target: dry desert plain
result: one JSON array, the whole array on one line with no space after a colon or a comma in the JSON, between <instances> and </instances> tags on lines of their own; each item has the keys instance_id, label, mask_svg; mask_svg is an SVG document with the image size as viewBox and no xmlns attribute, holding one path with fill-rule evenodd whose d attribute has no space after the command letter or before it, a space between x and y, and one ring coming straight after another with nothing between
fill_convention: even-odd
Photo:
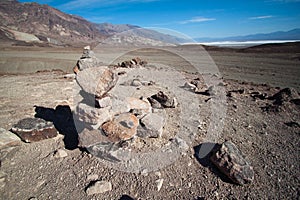
<instances>
[{"instance_id":1,"label":"dry desert plain","mask_svg":"<svg viewBox=\"0 0 300 200\"><path fill-rule=\"evenodd\" d=\"M148 61L148 68L155 67L157 63L169 66L188 80L195 79L203 80L201 89L205 90L210 79L218 78L226 92L224 104L226 108L223 121L224 125L221 131L208 136L208 128L212 123L211 96L183 91L197 99L199 122L194 138L187 151L179 155L176 161L155 171L126 172L109 167L101 160L76 146L76 132L71 132L66 127L61 129L58 137L33 143L23 143L15 147L1 149L0 156L1 164L0 168L1 176L0 195L1 199L161 199L298 199L300 194L299 187L300 113L299 101L294 102L290 101L300 90L300 43L266 45L244 49L230 49L214 47L201 47L197 45L188 45L173 47L122 48L98 46L93 48L99 60L106 64L117 63L137 56ZM82 54L82 49L76 48L10 47L2 47L0 58L0 127L8 130L21 119L35 116L35 106L56 110L61 106L68 106L73 112L75 79L68 75ZM201 159L197 156L200 146L208 142L221 143L230 139L247 157L254 169L254 181L248 185L240 186L233 183L226 177L209 161L208 156ZM86 190L90 183L96 180L108 181L113 185L111 190L101 194L87 195ZM273 105L274 101L264 97L271 97L285 87L294 88L296 92L293 97L286 95L281 105ZM59 149L63 149L67 153L67 157L56 157L52 155ZM188 123L182 126L195 126L195 123ZM173 76L174 85L179 84ZM182 112L186 108L181 107Z\"/></svg>"}]
</instances>

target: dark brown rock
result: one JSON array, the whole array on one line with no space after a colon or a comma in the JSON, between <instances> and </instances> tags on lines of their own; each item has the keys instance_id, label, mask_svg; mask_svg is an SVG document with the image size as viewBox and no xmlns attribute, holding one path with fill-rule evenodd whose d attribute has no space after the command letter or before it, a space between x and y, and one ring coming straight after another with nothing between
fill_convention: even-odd
<instances>
[{"instance_id":1,"label":"dark brown rock","mask_svg":"<svg viewBox=\"0 0 300 200\"><path fill-rule=\"evenodd\" d=\"M252 182L254 179L254 172L252 167L246 159L244 155L242 153L232 142L228 141L226 141L221 145L220 149L213 153L210 159L220 170L222 172L227 176L235 183L242 185Z\"/></svg>"},{"instance_id":2,"label":"dark brown rock","mask_svg":"<svg viewBox=\"0 0 300 200\"><path fill-rule=\"evenodd\" d=\"M161 91L160 91L156 94L151 96L151 98L152 98L159 102L163 107L168 108L175 108L177 105L177 101L175 97L171 97L171 96L166 94Z\"/></svg>"},{"instance_id":3,"label":"dark brown rock","mask_svg":"<svg viewBox=\"0 0 300 200\"><path fill-rule=\"evenodd\" d=\"M38 118L27 118L20 120L17 124L13 125L12 129L11 129L13 133L17 134L23 141L28 142L34 142L50 138L56 137L58 133L52 122L48 122L42 119Z\"/></svg>"}]
</instances>

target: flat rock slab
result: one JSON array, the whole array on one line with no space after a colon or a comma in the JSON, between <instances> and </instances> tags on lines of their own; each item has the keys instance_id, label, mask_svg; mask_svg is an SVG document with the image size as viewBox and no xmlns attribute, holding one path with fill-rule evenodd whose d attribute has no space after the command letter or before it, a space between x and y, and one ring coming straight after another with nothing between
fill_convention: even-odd
<instances>
[{"instance_id":1,"label":"flat rock slab","mask_svg":"<svg viewBox=\"0 0 300 200\"><path fill-rule=\"evenodd\" d=\"M232 142L228 141L226 141L221 145L220 149L213 153L210 159L220 170L222 172L235 183L242 185L249 183L251 183L254 179L254 173L253 168L246 159L245 157L242 153Z\"/></svg>"},{"instance_id":2,"label":"flat rock slab","mask_svg":"<svg viewBox=\"0 0 300 200\"><path fill-rule=\"evenodd\" d=\"M11 129L13 133L17 134L23 141L28 142L34 142L50 138L56 137L58 133L52 122L48 122L42 119L38 118L27 118L20 120L17 124L13 125L12 129Z\"/></svg>"},{"instance_id":3,"label":"flat rock slab","mask_svg":"<svg viewBox=\"0 0 300 200\"><path fill-rule=\"evenodd\" d=\"M0 128L0 149L4 149L5 148L19 145L21 143L21 139L13 133L2 128Z\"/></svg>"},{"instance_id":4,"label":"flat rock slab","mask_svg":"<svg viewBox=\"0 0 300 200\"><path fill-rule=\"evenodd\" d=\"M101 142L105 142L110 140L106 137L107 136L102 135L101 131L97 129L92 130L84 129L78 136L79 142L78 146L84 148L86 148L97 144Z\"/></svg>"},{"instance_id":5,"label":"flat rock slab","mask_svg":"<svg viewBox=\"0 0 300 200\"><path fill-rule=\"evenodd\" d=\"M118 80L118 76L111 70L105 66L98 66L100 67L96 67L88 68L78 72L76 78L77 82L82 89L87 93L94 95L98 98L101 98L115 86Z\"/></svg>"}]
</instances>

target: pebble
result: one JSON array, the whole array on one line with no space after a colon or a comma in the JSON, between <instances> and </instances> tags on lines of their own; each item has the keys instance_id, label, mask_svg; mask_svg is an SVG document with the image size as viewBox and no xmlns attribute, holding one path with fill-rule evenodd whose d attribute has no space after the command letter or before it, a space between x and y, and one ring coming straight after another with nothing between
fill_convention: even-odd
<instances>
[{"instance_id":1,"label":"pebble","mask_svg":"<svg viewBox=\"0 0 300 200\"><path fill-rule=\"evenodd\" d=\"M54 157L57 158L63 158L68 156L67 152L66 151L62 149L59 149L54 152Z\"/></svg>"},{"instance_id":2,"label":"pebble","mask_svg":"<svg viewBox=\"0 0 300 200\"><path fill-rule=\"evenodd\" d=\"M164 179L159 179L155 181L157 185L157 191L160 191L162 187Z\"/></svg>"},{"instance_id":3,"label":"pebble","mask_svg":"<svg viewBox=\"0 0 300 200\"><path fill-rule=\"evenodd\" d=\"M100 177L96 174L91 174L87 176L87 180L90 181L94 181L98 179Z\"/></svg>"}]
</instances>

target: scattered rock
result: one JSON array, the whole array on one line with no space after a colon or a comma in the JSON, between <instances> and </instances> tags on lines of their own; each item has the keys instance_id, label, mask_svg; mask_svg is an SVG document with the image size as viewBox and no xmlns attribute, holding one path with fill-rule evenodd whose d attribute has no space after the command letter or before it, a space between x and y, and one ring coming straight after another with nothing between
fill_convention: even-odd
<instances>
[{"instance_id":1,"label":"scattered rock","mask_svg":"<svg viewBox=\"0 0 300 200\"><path fill-rule=\"evenodd\" d=\"M106 136L102 135L101 131L97 129L90 130L86 129L85 129L79 134L78 135L78 139L79 141L78 146L83 148L87 148L88 147L104 141L108 141L108 138Z\"/></svg>"},{"instance_id":2,"label":"scattered rock","mask_svg":"<svg viewBox=\"0 0 300 200\"><path fill-rule=\"evenodd\" d=\"M287 122L284 124L290 127L300 128L300 124L296 122L292 121L288 122Z\"/></svg>"},{"instance_id":3,"label":"scattered rock","mask_svg":"<svg viewBox=\"0 0 300 200\"><path fill-rule=\"evenodd\" d=\"M142 84L140 80L138 79L134 79L133 81L132 79L131 86L138 87L142 86Z\"/></svg>"},{"instance_id":4,"label":"scattered rock","mask_svg":"<svg viewBox=\"0 0 300 200\"><path fill-rule=\"evenodd\" d=\"M6 176L7 176L4 172L0 171L0 189L4 188L6 184Z\"/></svg>"},{"instance_id":5,"label":"scattered rock","mask_svg":"<svg viewBox=\"0 0 300 200\"><path fill-rule=\"evenodd\" d=\"M62 149L57 149L59 150L55 151L53 156L56 158L63 158L68 156L67 152L66 151Z\"/></svg>"},{"instance_id":6,"label":"scattered rock","mask_svg":"<svg viewBox=\"0 0 300 200\"><path fill-rule=\"evenodd\" d=\"M241 185L247 184L252 182L254 178L254 173L253 168L246 159L244 155L242 153L232 142L228 141L226 141L221 145L220 149L213 153L210 159L220 170L234 182Z\"/></svg>"},{"instance_id":7,"label":"scattered rock","mask_svg":"<svg viewBox=\"0 0 300 200\"><path fill-rule=\"evenodd\" d=\"M298 92L293 88L285 88L279 91L279 92L275 94L271 97L268 99L274 100L274 103L272 104L281 105L285 102L288 102L294 99L298 99L300 98Z\"/></svg>"},{"instance_id":8,"label":"scattered rock","mask_svg":"<svg viewBox=\"0 0 300 200\"><path fill-rule=\"evenodd\" d=\"M158 138L156 137L161 137L163 133L163 127L165 123L165 121L163 117L155 113L150 113L144 117L140 120L140 126L138 127L138 131L137 135L140 137L144 138L151 137Z\"/></svg>"},{"instance_id":9,"label":"scattered rock","mask_svg":"<svg viewBox=\"0 0 300 200\"><path fill-rule=\"evenodd\" d=\"M261 100L264 100L269 98L267 94L265 93L255 92L251 92L250 95L253 99L257 99L257 98Z\"/></svg>"},{"instance_id":10,"label":"scattered rock","mask_svg":"<svg viewBox=\"0 0 300 200\"><path fill-rule=\"evenodd\" d=\"M132 60L128 61L124 61L120 64L119 62L118 66L120 67L127 68L133 68L143 66L144 66L148 63L146 61L142 61L141 59L137 57L138 58L133 58Z\"/></svg>"},{"instance_id":11,"label":"scattered rock","mask_svg":"<svg viewBox=\"0 0 300 200\"><path fill-rule=\"evenodd\" d=\"M82 71L78 72L76 78L77 82L82 89L87 93L94 95L98 98L101 98L115 86L118 80L118 76L111 70L104 66L100 67L98 67L88 68Z\"/></svg>"},{"instance_id":12,"label":"scattered rock","mask_svg":"<svg viewBox=\"0 0 300 200\"><path fill-rule=\"evenodd\" d=\"M0 128L0 149L3 149L9 147L20 145L21 141L21 139L17 136L11 132L6 130L2 128Z\"/></svg>"},{"instance_id":13,"label":"scattered rock","mask_svg":"<svg viewBox=\"0 0 300 200\"><path fill-rule=\"evenodd\" d=\"M160 91L156 94L151 96L151 98L152 98L159 102L163 107L168 108L176 108L177 104L178 104L176 98L165 94L161 91Z\"/></svg>"},{"instance_id":14,"label":"scattered rock","mask_svg":"<svg viewBox=\"0 0 300 200\"><path fill-rule=\"evenodd\" d=\"M28 142L34 142L50 138L56 137L58 133L52 122L48 122L42 119L38 118L27 118L20 120L17 124L13 125L12 129L11 129L13 133L17 134L23 141Z\"/></svg>"},{"instance_id":15,"label":"scattered rock","mask_svg":"<svg viewBox=\"0 0 300 200\"><path fill-rule=\"evenodd\" d=\"M137 131L137 127L139 124L138 120L136 116L130 113L124 113L117 116L111 121L107 122L102 125L102 129L107 137L113 142L117 142L126 140L130 139L135 135Z\"/></svg>"},{"instance_id":16,"label":"scattered rock","mask_svg":"<svg viewBox=\"0 0 300 200\"><path fill-rule=\"evenodd\" d=\"M86 190L87 195L99 194L107 192L112 190L112 184L110 182L104 181L97 181L89 185Z\"/></svg>"},{"instance_id":17,"label":"scattered rock","mask_svg":"<svg viewBox=\"0 0 300 200\"><path fill-rule=\"evenodd\" d=\"M99 178L98 174L91 174L87 176L87 181L95 181Z\"/></svg>"},{"instance_id":18,"label":"scattered rock","mask_svg":"<svg viewBox=\"0 0 300 200\"><path fill-rule=\"evenodd\" d=\"M161 191L160 190L162 187L164 180L165 179L159 179L155 181L157 185L157 191Z\"/></svg>"},{"instance_id":19,"label":"scattered rock","mask_svg":"<svg viewBox=\"0 0 300 200\"><path fill-rule=\"evenodd\" d=\"M150 103L152 108L157 109L159 109L164 108L162 106L158 101L151 97L148 97L147 99Z\"/></svg>"}]
</instances>

